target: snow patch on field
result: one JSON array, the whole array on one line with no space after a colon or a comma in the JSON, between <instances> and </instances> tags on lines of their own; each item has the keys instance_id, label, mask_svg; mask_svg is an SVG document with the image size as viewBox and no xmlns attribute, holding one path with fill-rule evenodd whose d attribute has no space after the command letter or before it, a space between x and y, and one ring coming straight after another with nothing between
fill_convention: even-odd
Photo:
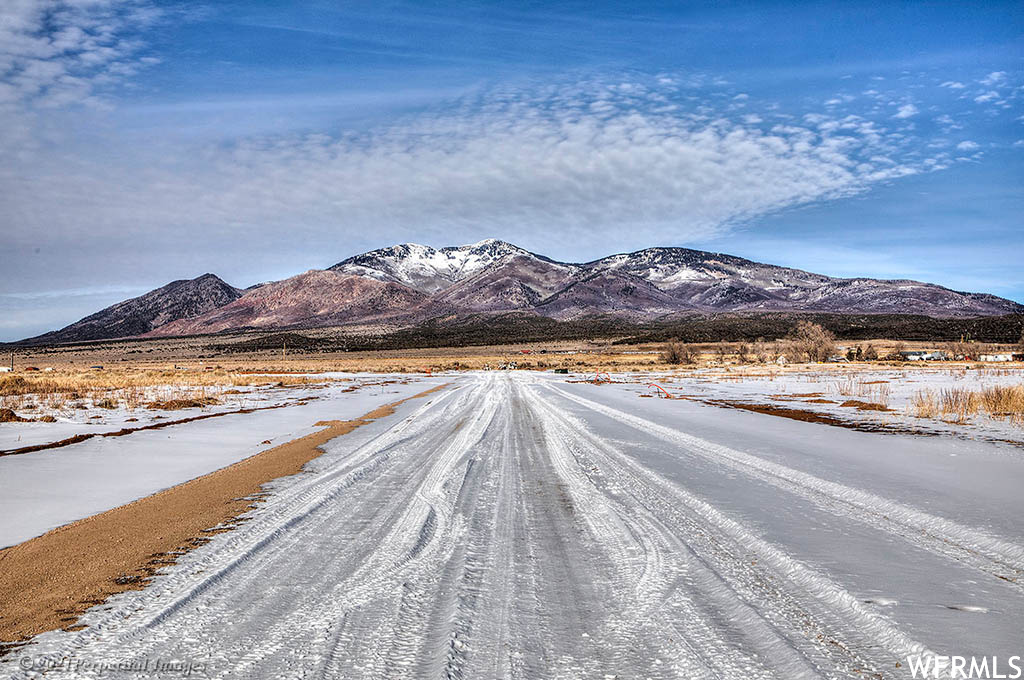
<instances>
[{"instance_id":1,"label":"snow patch on field","mask_svg":"<svg viewBox=\"0 0 1024 680\"><path fill-rule=\"evenodd\" d=\"M779 370L769 368L757 373L740 371L704 370L642 374L638 373L623 374L615 378L633 383L635 393L654 394L648 383L655 382L674 396L716 401L731 401L754 405L768 405L822 414L857 423L897 426L901 428L995 440L1003 439L1024 441L1024 427L1011 421L977 414L959 422L950 422L954 419L916 417L912 404L916 395L923 392L938 394L945 390L964 390L979 391L991 387L1024 385L1024 369L916 368L910 369L831 369Z\"/></svg>"},{"instance_id":2,"label":"snow patch on field","mask_svg":"<svg viewBox=\"0 0 1024 680\"><path fill-rule=\"evenodd\" d=\"M96 437L69 446L0 458L0 547L16 544L61 525L95 514L213 471L264 450L317 430L313 425L320 420L344 420L358 417L381 405L402 399L441 383L442 379L418 380L396 375L358 378L355 383L333 383L321 388L296 388L254 391L247 398L248 407L288 404L284 407L245 414L234 414L111 438ZM3 424L0 428L8 439L4 445L14 447L26 445L26 441L44 442L55 441L79 432L106 431L151 422L125 423L126 412L114 417L101 428L77 422L57 423ZM160 413L170 419L178 419L217 410L212 408ZM8 434L8 424L13 428L31 427L19 442ZM354 391L345 391L362 382L365 386ZM301 400L314 397L312 401L300 405Z\"/></svg>"}]
</instances>

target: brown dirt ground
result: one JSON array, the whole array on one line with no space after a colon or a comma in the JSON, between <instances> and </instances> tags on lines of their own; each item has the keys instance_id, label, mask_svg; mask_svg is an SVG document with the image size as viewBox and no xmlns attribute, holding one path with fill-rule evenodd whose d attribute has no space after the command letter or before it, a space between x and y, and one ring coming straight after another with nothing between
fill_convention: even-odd
<instances>
[{"instance_id":1,"label":"brown dirt ground","mask_svg":"<svg viewBox=\"0 0 1024 680\"><path fill-rule=\"evenodd\" d=\"M324 452L318 447L375 419L390 415L403 400L376 409L356 420L319 422L325 429L265 451L227 467L125 505L58 528L0 552L0 648L27 640L42 632L60 628L72 629L86 610L118 592L142 588L159 568L174 563L178 556L210 540L209 535L230 529L210 529L238 523L240 516L255 506L263 484L277 478L299 473L305 464ZM423 397L446 386L441 385L409 398Z\"/></svg>"},{"instance_id":2,"label":"brown dirt ground","mask_svg":"<svg viewBox=\"0 0 1024 680\"><path fill-rule=\"evenodd\" d=\"M841 403L840 406L843 407L857 408L858 410L865 411L893 412L893 410L882 404L871 402L866 402L858 400L850 399Z\"/></svg>"}]
</instances>

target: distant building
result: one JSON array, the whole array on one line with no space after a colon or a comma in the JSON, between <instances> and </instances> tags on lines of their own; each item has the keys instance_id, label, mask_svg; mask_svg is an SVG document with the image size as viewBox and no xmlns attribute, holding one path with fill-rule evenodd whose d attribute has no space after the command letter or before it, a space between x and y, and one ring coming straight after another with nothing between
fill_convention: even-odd
<instances>
[{"instance_id":1,"label":"distant building","mask_svg":"<svg viewBox=\"0 0 1024 680\"><path fill-rule=\"evenodd\" d=\"M901 351L900 354L904 361L944 361L949 359L948 353L940 350L931 351L929 350L912 350L910 351Z\"/></svg>"},{"instance_id":2,"label":"distant building","mask_svg":"<svg viewBox=\"0 0 1024 680\"><path fill-rule=\"evenodd\" d=\"M1012 353L990 353L988 354L982 354L978 355L978 361L985 362L1007 362L1015 360Z\"/></svg>"}]
</instances>

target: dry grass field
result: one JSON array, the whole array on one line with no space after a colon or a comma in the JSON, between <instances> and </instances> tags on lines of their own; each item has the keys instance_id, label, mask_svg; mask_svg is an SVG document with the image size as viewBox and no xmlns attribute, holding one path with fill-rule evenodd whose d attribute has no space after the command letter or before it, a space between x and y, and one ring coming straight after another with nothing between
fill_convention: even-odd
<instances>
[{"instance_id":1,"label":"dry grass field","mask_svg":"<svg viewBox=\"0 0 1024 680\"><path fill-rule=\"evenodd\" d=\"M791 360L785 370L796 370L800 367L782 343L765 343L760 359L750 354L744 362L737 355L745 348L752 352L758 349L742 343L703 343L690 345L696 360L690 365L669 365L662 359L663 343L628 345L614 343L614 339L439 348L365 351L313 351L287 347L241 352L224 352L225 339L219 336L149 340L132 340L80 345L15 349L13 374L53 392L84 388L102 389L158 384L174 384L194 386L254 384L260 381L280 381L282 377L260 378L258 374L319 373L328 372L417 373L495 368L512 361L522 370L549 370L557 368L614 372L718 367L736 371L765 370L764 359L788 353ZM936 349L935 343L900 342L880 339L838 344L840 352L849 347L871 345L882 358L899 349ZM829 365L837 370L855 370L857 366L877 366L885 362ZM1002 346L977 346L979 351L1007 349ZM10 355L0 357L0 366L9 363ZM30 367L41 369L38 373L25 371Z\"/></svg>"},{"instance_id":2,"label":"dry grass field","mask_svg":"<svg viewBox=\"0 0 1024 680\"><path fill-rule=\"evenodd\" d=\"M0 407L30 416L45 413L86 408L173 409L230 402L239 387L244 390L346 379L345 373L430 373L501 368L514 362L516 369L547 371L561 368L576 374L666 372L683 375L699 370L708 380L723 381L781 377L810 370L832 376L841 396L868 404L887 405L889 385L858 376L887 367L910 371L933 370L938 364L922 362L775 363L774 358L788 351L783 343L766 343L756 347L735 343L696 344L687 346L688 364L666 364L663 344L624 345L608 340L401 350L323 352L288 348L225 353L223 337L97 343L85 345L18 349L13 356L14 372L0 374ZM999 391L921 391L908 409L918 416L962 421L978 412L1020 419L1023 389ZM928 343L901 343L880 339L855 344L873 347L882 358L900 349L933 349ZM941 366L952 370L1003 370L992 365L942 361Z\"/></svg>"}]
</instances>

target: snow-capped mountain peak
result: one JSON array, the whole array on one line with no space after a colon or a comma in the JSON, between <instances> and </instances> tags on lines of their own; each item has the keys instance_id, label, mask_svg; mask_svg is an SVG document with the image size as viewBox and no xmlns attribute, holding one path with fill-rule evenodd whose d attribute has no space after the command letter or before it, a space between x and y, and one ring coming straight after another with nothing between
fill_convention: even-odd
<instances>
[{"instance_id":1,"label":"snow-capped mountain peak","mask_svg":"<svg viewBox=\"0 0 1024 680\"><path fill-rule=\"evenodd\" d=\"M371 251L351 257L331 267L330 270L369 277L380 280L400 283L425 293L432 294L474 275L500 261L515 256L537 257L531 253L512 244L496 239L486 239L473 244L446 247L438 249L425 245L406 243Z\"/></svg>"}]
</instances>

